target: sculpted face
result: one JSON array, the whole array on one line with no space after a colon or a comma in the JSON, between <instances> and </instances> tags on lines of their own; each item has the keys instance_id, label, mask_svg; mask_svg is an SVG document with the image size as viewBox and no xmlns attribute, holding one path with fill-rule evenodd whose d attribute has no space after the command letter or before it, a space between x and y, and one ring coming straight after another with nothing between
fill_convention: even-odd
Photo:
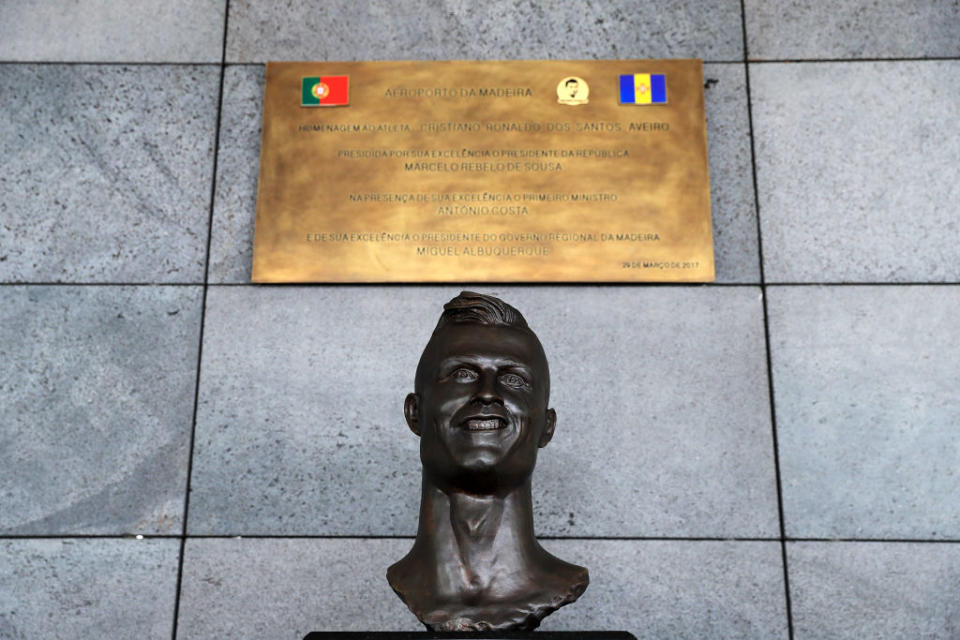
<instances>
[{"instance_id":1,"label":"sculpted face","mask_svg":"<svg viewBox=\"0 0 960 640\"><path fill-rule=\"evenodd\" d=\"M531 332L513 327L489 326L470 323L451 323L442 327L435 333L423 354L416 381L417 393L407 396L405 414L410 428L421 437L421 459L425 472L441 483L487 491L510 488L526 479L533 471L538 449L549 442L555 427L555 412L547 407L549 384L547 362L540 343Z\"/></svg>"}]
</instances>

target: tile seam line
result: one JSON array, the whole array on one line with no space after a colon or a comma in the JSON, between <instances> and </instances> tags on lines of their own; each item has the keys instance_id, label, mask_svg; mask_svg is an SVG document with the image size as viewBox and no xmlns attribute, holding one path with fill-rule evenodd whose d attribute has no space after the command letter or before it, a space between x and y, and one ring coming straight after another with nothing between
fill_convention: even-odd
<instances>
[{"instance_id":1,"label":"tile seam line","mask_svg":"<svg viewBox=\"0 0 960 640\"><path fill-rule=\"evenodd\" d=\"M196 61L142 61L120 60L116 61L100 60L94 61L60 60L55 61L45 60L0 60L0 65L33 65L52 66L56 65L63 66L80 66L84 65L95 66L175 66L188 67L197 66L218 67L222 64L218 62Z\"/></svg>"},{"instance_id":2,"label":"tile seam line","mask_svg":"<svg viewBox=\"0 0 960 640\"><path fill-rule=\"evenodd\" d=\"M218 177L221 128L223 117L224 91L226 67L226 51L228 32L230 0L224 0L223 29L219 67L219 83L213 144L212 170L210 177L209 208L207 223L207 232L198 338L198 346L193 408L189 437L183 509L183 519L180 539L174 605L172 615L171 640L177 640L179 629L179 619L185 561L185 551L187 540L191 485L195 449L196 429L198 415L202 360L209 282L212 236Z\"/></svg>"},{"instance_id":3,"label":"tile seam line","mask_svg":"<svg viewBox=\"0 0 960 640\"><path fill-rule=\"evenodd\" d=\"M332 60L270 59L262 61L227 61L227 66L262 66L269 62L304 62L327 63L388 62L444 62L455 61L478 62L530 62L581 61L597 61L642 60L646 58L596 58L572 57L570 58L497 58L477 59L455 58L386 58L382 59ZM698 58L691 56L658 57L649 59L653 60L692 59L700 59L705 64L715 64L738 65L744 64L742 59L710 59Z\"/></svg>"},{"instance_id":4,"label":"tile seam line","mask_svg":"<svg viewBox=\"0 0 960 640\"><path fill-rule=\"evenodd\" d=\"M139 535L117 534L0 534L0 541L63 540L99 540L139 542L146 540L169 540L173 541L190 540L415 540L415 535L383 535L361 534L323 535L299 534L198 534L184 536L176 534L145 534ZM617 542L683 542L778 543L782 539L778 537L673 536L561 536L539 535L536 539L550 541ZM790 544L802 543L835 544L960 545L960 538L934 539L913 538L787 537L783 540Z\"/></svg>"},{"instance_id":5,"label":"tile seam line","mask_svg":"<svg viewBox=\"0 0 960 640\"><path fill-rule=\"evenodd\" d=\"M894 62L917 62L960 61L960 56L929 56L927 57L875 57L853 58L819 58L719 59L701 59L704 64L725 64L730 65L751 64L856 63ZM80 61L74 60L14 60L0 60L0 65L47 65L76 66L86 65L95 66L204 66L219 67L221 62L199 61L161 61L109 60ZM319 63L362 62L400 62L433 61L440 62L458 59L452 58L446 59L420 58L369 60L287 60L281 58L254 62L248 61L227 61L223 63L226 67L237 66L263 66L270 61L313 62ZM581 60L618 60L614 58L575 58L538 58L492 59L477 60L495 62ZM664 58L650 58L653 59L686 59L694 56L673 56Z\"/></svg>"},{"instance_id":6,"label":"tile seam line","mask_svg":"<svg viewBox=\"0 0 960 640\"><path fill-rule=\"evenodd\" d=\"M767 286L765 270L757 169L757 161L752 106L749 45L746 6L746 0L740 0L741 22L746 102L750 148L751 172L754 195L754 205L760 281L765 363L768 395L771 442L774 466L782 568L784 613L786 618L788 640L794 640L795 634L793 621L783 496L783 489L777 428L768 304Z\"/></svg>"},{"instance_id":7,"label":"tile seam line","mask_svg":"<svg viewBox=\"0 0 960 640\"><path fill-rule=\"evenodd\" d=\"M864 63L887 62L927 62L950 61L960 61L960 56L956 57L950 56L934 56L930 57L875 57L853 58L794 58L772 59L748 59L744 61L748 64L795 64L839 63Z\"/></svg>"}]
</instances>

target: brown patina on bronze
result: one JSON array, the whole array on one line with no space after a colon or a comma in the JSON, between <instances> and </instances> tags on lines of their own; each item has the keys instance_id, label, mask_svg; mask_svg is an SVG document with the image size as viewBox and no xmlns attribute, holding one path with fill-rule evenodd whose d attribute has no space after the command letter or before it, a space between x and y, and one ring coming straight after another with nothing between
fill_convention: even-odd
<instances>
[{"instance_id":1,"label":"brown patina on bronze","mask_svg":"<svg viewBox=\"0 0 960 640\"><path fill-rule=\"evenodd\" d=\"M444 312L420 359L415 378L415 392L408 395L403 409L410 429L421 438L422 494L418 533L411 552L387 570L388 583L430 631L531 630L547 615L578 598L589 584L587 569L560 560L543 549L534 536L531 479L539 449L550 443L556 424L556 412L549 408L549 371L544 349L518 310L496 298L464 291L444 306Z\"/></svg>"}]
</instances>

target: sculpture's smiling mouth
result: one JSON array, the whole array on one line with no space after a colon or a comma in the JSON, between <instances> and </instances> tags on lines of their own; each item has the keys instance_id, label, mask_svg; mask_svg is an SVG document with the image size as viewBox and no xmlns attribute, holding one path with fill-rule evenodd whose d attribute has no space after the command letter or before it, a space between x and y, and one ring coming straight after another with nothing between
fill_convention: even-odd
<instances>
[{"instance_id":1,"label":"sculpture's smiling mouth","mask_svg":"<svg viewBox=\"0 0 960 640\"><path fill-rule=\"evenodd\" d=\"M506 428L507 422L504 418L497 416L476 416L465 419L460 425L464 429L471 432L477 432L496 431Z\"/></svg>"}]
</instances>

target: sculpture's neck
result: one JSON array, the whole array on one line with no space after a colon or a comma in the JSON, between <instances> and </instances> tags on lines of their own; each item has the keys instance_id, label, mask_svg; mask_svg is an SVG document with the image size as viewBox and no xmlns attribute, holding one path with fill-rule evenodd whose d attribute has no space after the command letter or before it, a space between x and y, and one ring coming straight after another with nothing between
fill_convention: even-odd
<instances>
[{"instance_id":1,"label":"sculpture's neck","mask_svg":"<svg viewBox=\"0 0 960 640\"><path fill-rule=\"evenodd\" d=\"M539 546L534 537L530 479L506 495L481 496L455 491L445 492L424 478L419 528L415 545L427 556L432 557L440 589L469 597L470 592L479 594L495 588L499 580L507 579L517 571L527 572L531 561L538 557ZM450 558L457 558L459 562L449 563Z\"/></svg>"},{"instance_id":2,"label":"sculpture's neck","mask_svg":"<svg viewBox=\"0 0 960 640\"><path fill-rule=\"evenodd\" d=\"M431 631L532 630L546 614L578 598L589 583L586 569L565 562L553 556L541 547L534 537L531 492L529 478L514 490L499 495L487 496L442 489L425 476L417 538L410 552L386 571L388 580L395 591Z\"/></svg>"}]
</instances>

